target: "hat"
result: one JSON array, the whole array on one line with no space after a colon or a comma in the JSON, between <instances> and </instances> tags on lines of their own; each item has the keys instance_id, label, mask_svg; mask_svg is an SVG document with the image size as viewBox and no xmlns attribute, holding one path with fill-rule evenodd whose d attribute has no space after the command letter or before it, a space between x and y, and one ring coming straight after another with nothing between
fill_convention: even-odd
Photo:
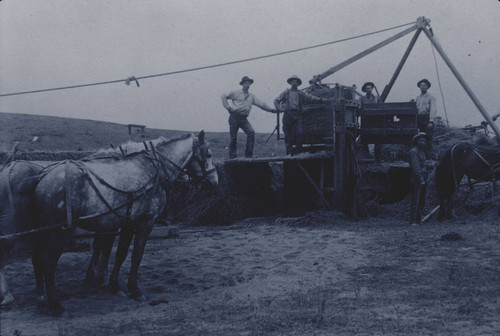
<instances>
[{"instance_id":1,"label":"hat","mask_svg":"<svg viewBox=\"0 0 500 336\"><path fill-rule=\"evenodd\" d=\"M298 80L299 84L298 83L299 87L302 83L301 79L296 75L295 75L291 76L291 77L287 79L287 83L291 84L291 81L294 80Z\"/></svg>"},{"instance_id":2,"label":"hat","mask_svg":"<svg viewBox=\"0 0 500 336\"><path fill-rule=\"evenodd\" d=\"M429 89L431 87L431 83L426 79L424 79L420 80L417 84L417 87L420 87L420 84L423 82L425 82L427 85Z\"/></svg>"},{"instance_id":3,"label":"hat","mask_svg":"<svg viewBox=\"0 0 500 336\"><path fill-rule=\"evenodd\" d=\"M247 76L244 76L241 80L239 84L241 85L246 82L250 82L251 84L255 81Z\"/></svg>"},{"instance_id":4,"label":"hat","mask_svg":"<svg viewBox=\"0 0 500 336\"><path fill-rule=\"evenodd\" d=\"M421 132L417 133L417 134L413 136L412 141L412 142L416 143L417 140L422 137L426 138L427 136L425 132Z\"/></svg>"},{"instance_id":5,"label":"hat","mask_svg":"<svg viewBox=\"0 0 500 336\"><path fill-rule=\"evenodd\" d=\"M370 86L375 87L374 83L372 82L368 82L364 83L361 89L362 92L366 92L366 86Z\"/></svg>"}]
</instances>

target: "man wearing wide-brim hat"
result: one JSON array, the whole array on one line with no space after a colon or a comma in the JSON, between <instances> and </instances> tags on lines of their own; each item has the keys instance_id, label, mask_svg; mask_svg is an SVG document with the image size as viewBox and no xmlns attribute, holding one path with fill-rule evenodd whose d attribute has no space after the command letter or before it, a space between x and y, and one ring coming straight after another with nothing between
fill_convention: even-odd
<instances>
[{"instance_id":1,"label":"man wearing wide-brim hat","mask_svg":"<svg viewBox=\"0 0 500 336\"><path fill-rule=\"evenodd\" d=\"M428 172L427 171L425 150L427 142L427 134L423 132L419 132L418 134L414 135L412 139L414 146L409 153L409 163L411 171L411 175L410 179L411 187L410 215L409 220L410 224L420 223L421 221L426 199L427 183Z\"/></svg>"},{"instance_id":2,"label":"man wearing wide-brim hat","mask_svg":"<svg viewBox=\"0 0 500 336\"><path fill-rule=\"evenodd\" d=\"M378 95L373 94L373 89L375 88L375 84L372 82L365 82L360 90L365 93L365 96L361 96L360 102L362 106L367 104L380 103L382 98ZM376 160L380 160L382 152L382 144L374 144L374 155ZM370 153L369 152L368 144L364 142L363 148L366 152Z\"/></svg>"},{"instance_id":3,"label":"man wearing wide-brim hat","mask_svg":"<svg viewBox=\"0 0 500 336\"><path fill-rule=\"evenodd\" d=\"M274 101L275 109L284 113L283 118L283 131L285 136L286 154L294 154L293 145L294 145L297 152L302 148L303 140L303 128L302 119L303 103L326 103L331 101L331 99L317 97L298 89L298 88L302 83L302 81L296 74L287 79L287 82L291 87L282 92Z\"/></svg>"},{"instance_id":4,"label":"man wearing wide-brim hat","mask_svg":"<svg viewBox=\"0 0 500 336\"><path fill-rule=\"evenodd\" d=\"M421 92L416 99L416 105L418 112L418 125L419 131L427 133L428 147L430 146L432 141L437 113L436 99L427 90L430 89L431 85L430 81L424 78L417 82L417 86Z\"/></svg>"},{"instance_id":5,"label":"man wearing wide-brim hat","mask_svg":"<svg viewBox=\"0 0 500 336\"><path fill-rule=\"evenodd\" d=\"M240 90L234 90L227 94L222 95L221 99L224 107L229 113L229 117L228 121L230 130L230 135L229 158L232 159L237 157L237 133L240 128L244 131L247 137L245 153L245 157L250 158L253 156L253 152L255 137L255 131L247 118L248 117L253 104L268 112L276 113L276 111L265 103L260 100L253 94L249 92L250 85L255 81L247 76L244 76L239 83L243 88Z\"/></svg>"}]
</instances>

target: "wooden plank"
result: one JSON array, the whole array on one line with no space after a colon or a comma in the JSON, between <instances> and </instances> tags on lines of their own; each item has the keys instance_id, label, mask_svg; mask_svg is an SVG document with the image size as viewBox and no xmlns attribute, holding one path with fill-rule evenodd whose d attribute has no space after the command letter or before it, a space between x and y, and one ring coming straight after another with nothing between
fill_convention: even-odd
<instances>
[{"instance_id":1,"label":"wooden plank","mask_svg":"<svg viewBox=\"0 0 500 336\"><path fill-rule=\"evenodd\" d=\"M361 135L410 135L418 133L418 129L416 128L404 128L400 129L384 128L371 128L369 129L359 129L358 133Z\"/></svg>"},{"instance_id":2,"label":"wooden plank","mask_svg":"<svg viewBox=\"0 0 500 336\"><path fill-rule=\"evenodd\" d=\"M331 206L324 196L322 190L320 190L312 178L308 173L304 167L297 161L296 164L304 174L308 180L311 184L318 194L320 198L324 204L329 210L333 210Z\"/></svg>"},{"instance_id":3,"label":"wooden plank","mask_svg":"<svg viewBox=\"0 0 500 336\"><path fill-rule=\"evenodd\" d=\"M240 158L232 159L224 161L225 165L238 164L250 163L265 162L283 162L296 161L316 159L330 159L334 157L333 153L325 152L319 152L317 153L301 153L297 155L293 156L280 156L272 157L250 158Z\"/></svg>"}]
</instances>

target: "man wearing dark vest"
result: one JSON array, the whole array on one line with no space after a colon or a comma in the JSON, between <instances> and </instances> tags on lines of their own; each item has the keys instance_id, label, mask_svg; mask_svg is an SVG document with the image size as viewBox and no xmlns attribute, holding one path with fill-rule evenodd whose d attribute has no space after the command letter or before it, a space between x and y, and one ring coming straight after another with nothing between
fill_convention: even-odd
<instances>
[{"instance_id":1,"label":"man wearing dark vest","mask_svg":"<svg viewBox=\"0 0 500 336\"><path fill-rule=\"evenodd\" d=\"M288 155L294 154L292 151L294 143L297 149L302 148L303 137L302 108L304 103L324 103L332 101L329 99L316 97L298 89L302 82L298 76L295 75L287 79L287 83L291 85L291 87L282 92L274 101L274 105L276 110L284 112L283 119L283 129L285 137L286 153Z\"/></svg>"}]
</instances>

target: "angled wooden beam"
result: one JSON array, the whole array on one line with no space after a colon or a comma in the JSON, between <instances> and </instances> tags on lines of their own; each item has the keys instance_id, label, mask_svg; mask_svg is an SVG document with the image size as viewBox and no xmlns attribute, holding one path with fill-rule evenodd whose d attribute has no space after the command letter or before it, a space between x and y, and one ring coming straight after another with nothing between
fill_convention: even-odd
<instances>
[{"instance_id":1,"label":"angled wooden beam","mask_svg":"<svg viewBox=\"0 0 500 336\"><path fill-rule=\"evenodd\" d=\"M500 130L488 113L484 108L469 86L448 57L441 46L433 36L433 33L427 28L422 29L424 32L450 69L464 89L473 102L495 133L498 138L500 138Z\"/></svg>"},{"instance_id":2,"label":"angled wooden beam","mask_svg":"<svg viewBox=\"0 0 500 336\"><path fill-rule=\"evenodd\" d=\"M330 204L325 198L323 194L322 190L320 190L312 178L305 169L299 161L295 161L296 164L304 174L308 180L314 188L318 194L320 198L324 204L329 210L333 210L332 206Z\"/></svg>"},{"instance_id":3,"label":"angled wooden beam","mask_svg":"<svg viewBox=\"0 0 500 336\"><path fill-rule=\"evenodd\" d=\"M341 69L368 55L373 52L387 45L408 34L418 29L418 25L416 24L401 32L392 36L385 40L369 48L358 54L335 66L320 74L313 77L309 82L311 84L316 83L320 81Z\"/></svg>"},{"instance_id":4,"label":"angled wooden beam","mask_svg":"<svg viewBox=\"0 0 500 336\"><path fill-rule=\"evenodd\" d=\"M387 84L381 96L381 101L384 103L393 86L403 67L407 59L417 40L422 30L422 28L418 28L408 46L389 83L390 84Z\"/></svg>"}]
</instances>

